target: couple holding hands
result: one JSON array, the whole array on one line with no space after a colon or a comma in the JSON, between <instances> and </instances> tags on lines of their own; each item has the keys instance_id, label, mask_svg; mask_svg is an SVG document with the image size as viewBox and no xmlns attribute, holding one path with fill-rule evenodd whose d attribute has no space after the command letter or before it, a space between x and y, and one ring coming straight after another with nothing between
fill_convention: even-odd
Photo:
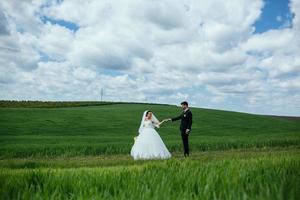
<instances>
[{"instance_id":1,"label":"couple holding hands","mask_svg":"<svg viewBox=\"0 0 300 200\"><path fill-rule=\"evenodd\" d=\"M140 159L166 159L172 157L161 138L155 129L155 128L159 128L161 124L170 121L174 121L181 120L180 127L181 136L183 144L184 154L185 157L189 156L189 147L188 136L191 131L192 121L192 113L188 106L188 102L184 101L181 104L183 111L178 117L166 119L160 122L155 116L152 111L146 110L143 115L139 129L139 135L135 138L135 142L131 150L131 155L135 160Z\"/></svg>"}]
</instances>

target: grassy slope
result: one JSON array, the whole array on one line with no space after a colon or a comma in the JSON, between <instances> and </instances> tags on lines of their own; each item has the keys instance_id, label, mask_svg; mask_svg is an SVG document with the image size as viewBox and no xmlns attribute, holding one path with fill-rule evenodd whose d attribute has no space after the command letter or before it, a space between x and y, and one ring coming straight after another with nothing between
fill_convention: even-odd
<instances>
[{"instance_id":1,"label":"grassy slope","mask_svg":"<svg viewBox=\"0 0 300 200\"><path fill-rule=\"evenodd\" d=\"M194 120L193 131L190 137L193 153L189 159L184 159L180 152L172 152L173 157L169 160L133 161L129 155L130 149L140 121L141 114L146 108L154 111L160 119L173 116L179 113L180 109L174 106L135 104L118 104L78 107L69 106L82 106L82 103L66 103L63 108L61 103L48 104L38 102L38 107L44 108L31 108L37 105L31 102L26 108L9 108L0 108L0 199L181 199L296 199L300 194L300 151L299 147L300 139L300 126L298 122L277 118L260 116L231 112L193 108ZM169 148L173 151L181 150L181 143L178 131L178 124L170 123L161 128L159 132ZM247 148L249 147L265 147L263 148ZM229 150L233 148L239 148L239 150ZM228 151L211 151L213 150L226 150Z\"/></svg>"},{"instance_id":2,"label":"grassy slope","mask_svg":"<svg viewBox=\"0 0 300 200\"><path fill-rule=\"evenodd\" d=\"M128 154L132 145L134 136L137 135L137 129L139 125L142 112L147 109L151 110L161 119L175 116L180 113L180 108L173 106L162 105L132 104L113 104L109 105L105 105L82 107L50 108L0 108L0 156L3 158L16 157L64 155L97 155L105 153L112 154ZM190 138L191 146L192 150L221 150L235 148L262 147L276 147L299 146L300 142L300 123L283 119L240 113L196 108L192 108L194 118L193 129ZM168 123L158 130L166 144L171 151L181 151L181 142L178 130L178 123Z\"/></svg>"}]
</instances>

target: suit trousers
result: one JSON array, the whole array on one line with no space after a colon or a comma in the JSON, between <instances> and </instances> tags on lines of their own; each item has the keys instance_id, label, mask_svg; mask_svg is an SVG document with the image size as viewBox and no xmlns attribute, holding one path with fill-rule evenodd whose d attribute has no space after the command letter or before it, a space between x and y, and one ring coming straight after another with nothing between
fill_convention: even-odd
<instances>
[{"instance_id":1,"label":"suit trousers","mask_svg":"<svg viewBox=\"0 0 300 200\"><path fill-rule=\"evenodd\" d=\"M181 130L181 135L183 143L184 155L186 155L184 156L189 155L189 143L188 138L189 134L186 134L185 130Z\"/></svg>"}]
</instances>

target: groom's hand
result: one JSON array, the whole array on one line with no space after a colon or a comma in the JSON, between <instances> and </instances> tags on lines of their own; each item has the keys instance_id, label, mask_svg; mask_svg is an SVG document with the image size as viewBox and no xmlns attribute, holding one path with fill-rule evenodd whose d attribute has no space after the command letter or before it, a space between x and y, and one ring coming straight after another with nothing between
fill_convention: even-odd
<instances>
[{"instance_id":1,"label":"groom's hand","mask_svg":"<svg viewBox=\"0 0 300 200\"><path fill-rule=\"evenodd\" d=\"M190 130L191 129L186 129L186 134L189 134Z\"/></svg>"}]
</instances>

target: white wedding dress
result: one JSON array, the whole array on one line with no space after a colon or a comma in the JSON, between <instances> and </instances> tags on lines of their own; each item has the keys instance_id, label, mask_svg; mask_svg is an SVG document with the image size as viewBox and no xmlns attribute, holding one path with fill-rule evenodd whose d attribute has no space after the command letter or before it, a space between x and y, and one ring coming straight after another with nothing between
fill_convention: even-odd
<instances>
[{"instance_id":1,"label":"white wedding dress","mask_svg":"<svg viewBox=\"0 0 300 200\"><path fill-rule=\"evenodd\" d=\"M131 150L131 156L135 159L133 160L142 159L166 159L171 157L170 153L163 142L161 138L155 129L155 127L159 128L159 126L158 121L154 115L152 115L152 119L150 120L145 120L145 113L148 111L145 111L142 120L139 131L139 133Z\"/></svg>"}]
</instances>

